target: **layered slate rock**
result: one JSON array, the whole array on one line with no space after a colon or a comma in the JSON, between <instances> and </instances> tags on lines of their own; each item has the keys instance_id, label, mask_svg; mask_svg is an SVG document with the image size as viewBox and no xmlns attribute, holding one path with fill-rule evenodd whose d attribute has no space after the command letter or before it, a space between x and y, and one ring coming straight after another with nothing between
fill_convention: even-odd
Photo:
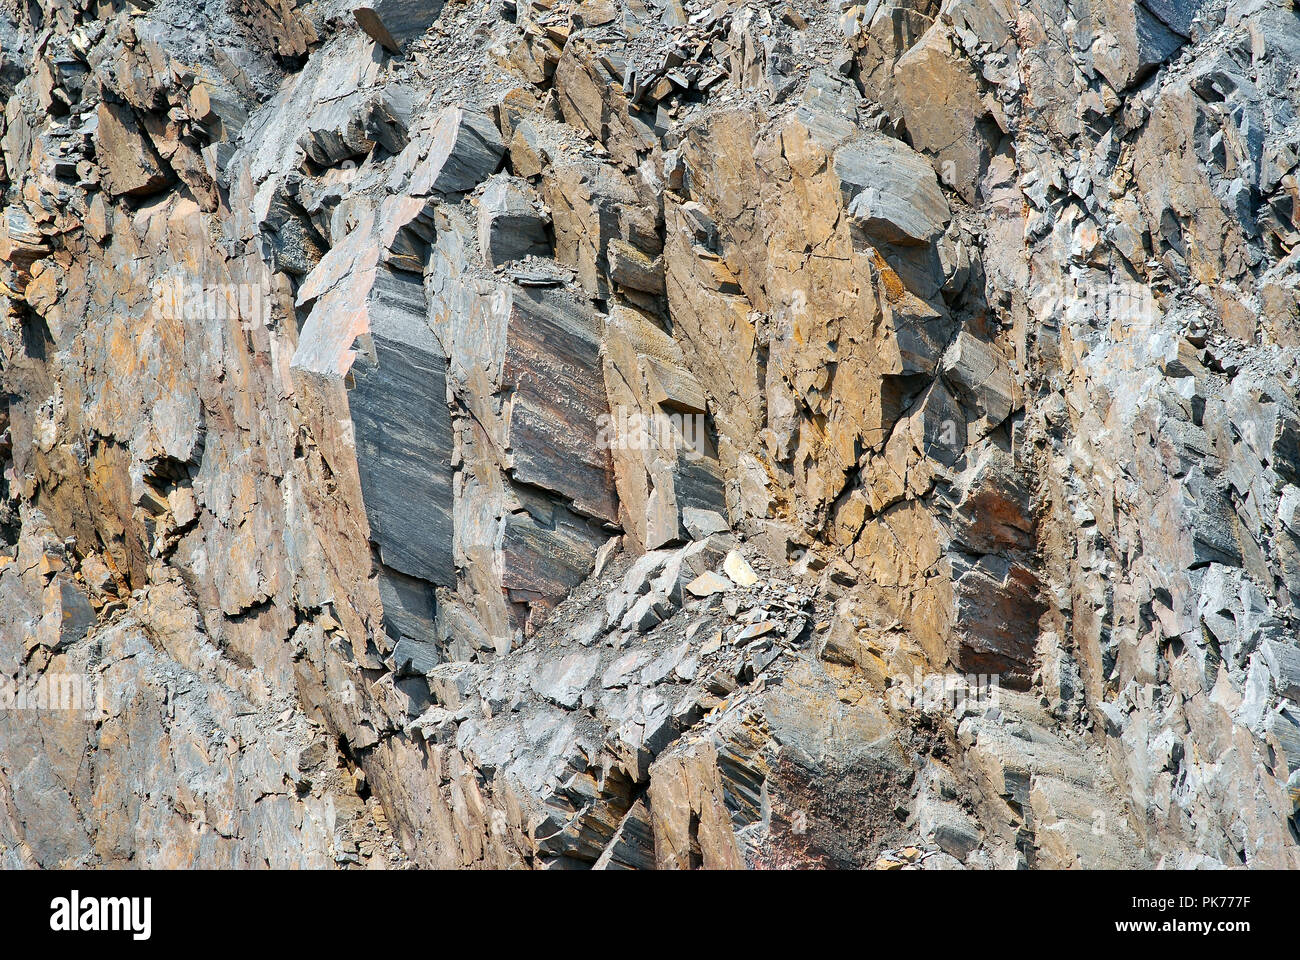
<instances>
[{"instance_id":1,"label":"layered slate rock","mask_svg":"<svg viewBox=\"0 0 1300 960\"><path fill-rule=\"evenodd\" d=\"M459 602L476 625L470 635L488 639L498 649L508 649L516 636L534 631L555 604L590 571L597 549L609 538L603 527L618 520L618 509L608 447L601 442L600 423L608 408L599 372L600 330L596 314L562 285L558 265L532 260L535 266L512 282L487 273L473 244L481 232L459 211L440 210L429 274L431 324L449 359L450 394L454 406L468 415L459 422L460 478L457 482L456 539L458 561L469 573L459 586Z\"/></svg>"},{"instance_id":2,"label":"layered slate rock","mask_svg":"<svg viewBox=\"0 0 1300 960\"><path fill-rule=\"evenodd\" d=\"M416 196L463 193L471 190L495 171L505 149L496 125L483 113L475 108L448 107L437 116L430 129L416 136L397 159L389 184L393 188Z\"/></svg>"},{"instance_id":3,"label":"layered slate rock","mask_svg":"<svg viewBox=\"0 0 1300 960\"><path fill-rule=\"evenodd\" d=\"M607 412L603 381L598 375L600 341L594 315L573 308L561 297L543 290L516 287L510 291L502 385L511 395L507 443L512 456L512 477L517 481L561 494L580 513L610 521L617 515L616 495L609 475L609 453L598 441L599 421Z\"/></svg>"},{"instance_id":4,"label":"layered slate rock","mask_svg":"<svg viewBox=\"0 0 1300 960\"><path fill-rule=\"evenodd\" d=\"M429 643L434 629L434 587L455 585L452 476L453 436L447 401L446 358L428 326L427 302L421 277L402 268L406 246L392 252L400 237L416 229L422 206L393 200L328 255L299 291L300 302L312 305L294 361L296 367L320 375L347 378L353 441L370 537L376 547L387 626L394 641Z\"/></svg>"},{"instance_id":5,"label":"layered slate rock","mask_svg":"<svg viewBox=\"0 0 1300 960\"><path fill-rule=\"evenodd\" d=\"M643 549L656 549L692 537L687 525L687 510L698 510L726 521L727 507L713 426L708 416L705 392L688 369L679 345L647 315L631 307L618 307L611 313L606 326L603 368L611 408L603 431L610 445L622 495L623 528Z\"/></svg>"},{"instance_id":6,"label":"layered slate rock","mask_svg":"<svg viewBox=\"0 0 1300 960\"><path fill-rule=\"evenodd\" d=\"M422 284L395 271L381 272L371 295L385 306L384 314L371 319L369 337L358 343L358 355L350 370L354 385L349 394L358 453L358 461L373 538L378 542L384 564L398 571L446 587L455 582L451 546L451 488L452 430L446 399L446 361L426 324Z\"/></svg>"}]
</instances>

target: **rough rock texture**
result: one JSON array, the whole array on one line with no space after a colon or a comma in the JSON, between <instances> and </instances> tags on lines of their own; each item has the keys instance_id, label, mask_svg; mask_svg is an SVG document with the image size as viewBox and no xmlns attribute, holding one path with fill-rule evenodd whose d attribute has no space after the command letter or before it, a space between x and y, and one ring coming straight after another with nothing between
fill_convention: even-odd
<instances>
[{"instance_id":1,"label":"rough rock texture","mask_svg":"<svg viewBox=\"0 0 1300 960\"><path fill-rule=\"evenodd\" d=\"M0 865L597 867L1300 867L1300 187L1300 12L1291 0L881 0L791 5L773 0L524 0L488 3L325 0L0 0ZM996 685L994 695L935 700L925 684L960 676Z\"/></svg>"}]
</instances>

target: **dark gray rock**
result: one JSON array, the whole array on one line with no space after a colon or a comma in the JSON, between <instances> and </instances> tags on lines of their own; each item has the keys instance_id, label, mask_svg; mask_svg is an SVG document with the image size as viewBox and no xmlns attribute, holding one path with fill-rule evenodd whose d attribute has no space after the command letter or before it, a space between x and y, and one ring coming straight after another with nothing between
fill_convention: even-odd
<instances>
[{"instance_id":1,"label":"dark gray rock","mask_svg":"<svg viewBox=\"0 0 1300 960\"><path fill-rule=\"evenodd\" d=\"M519 185L504 177L491 180L479 201L478 233L480 250L488 267L495 267L530 256L549 257L551 246L546 220L541 216Z\"/></svg>"},{"instance_id":2,"label":"dark gray rock","mask_svg":"<svg viewBox=\"0 0 1300 960\"><path fill-rule=\"evenodd\" d=\"M451 470L452 432L446 397L446 362L425 324L423 287L418 278L380 267L372 294L371 331L351 370L354 385L349 395L364 499L372 536L384 564L404 574L438 585L454 585Z\"/></svg>"}]
</instances>

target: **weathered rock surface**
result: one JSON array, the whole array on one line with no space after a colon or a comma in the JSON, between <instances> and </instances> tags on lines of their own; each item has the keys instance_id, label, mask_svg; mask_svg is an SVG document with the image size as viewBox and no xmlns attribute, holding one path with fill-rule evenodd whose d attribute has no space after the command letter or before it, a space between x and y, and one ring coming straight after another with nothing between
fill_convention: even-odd
<instances>
[{"instance_id":1,"label":"weathered rock surface","mask_svg":"<svg viewBox=\"0 0 1300 960\"><path fill-rule=\"evenodd\" d=\"M894 1L799 8L763 0L671 3L226 0L136 5L0 1L0 866L873 867L891 869L1300 865L1300 187L1300 14L1290 0Z\"/></svg>"}]
</instances>

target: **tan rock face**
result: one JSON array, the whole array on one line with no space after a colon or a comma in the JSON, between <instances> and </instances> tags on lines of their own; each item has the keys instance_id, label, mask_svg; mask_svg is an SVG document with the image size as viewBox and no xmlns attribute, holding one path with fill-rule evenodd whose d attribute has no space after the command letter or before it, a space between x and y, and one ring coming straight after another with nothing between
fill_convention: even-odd
<instances>
[{"instance_id":1,"label":"tan rock face","mask_svg":"<svg viewBox=\"0 0 1300 960\"><path fill-rule=\"evenodd\" d=\"M902 114L914 146L932 155L946 184L960 193L969 202L977 199L975 184L989 156L992 138L978 78L972 74L958 50L953 32L941 23L930 27L895 64L894 77Z\"/></svg>"},{"instance_id":2,"label":"tan rock face","mask_svg":"<svg viewBox=\"0 0 1300 960\"><path fill-rule=\"evenodd\" d=\"M98 121L97 140L103 152L101 159L106 172L106 185L111 195L141 196L156 192L166 186L171 180L171 174L163 168L161 159L150 141L142 135L130 108L120 104L100 103L96 115Z\"/></svg>"},{"instance_id":3,"label":"tan rock face","mask_svg":"<svg viewBox=\"0 0 1300 960\"><path fill-rule=\"evenodd\" d=\"M179 17L44 3L0 22L0 866L932 867L1298 865L1294 796L1299 787L1300 403L1295 396L1297 152L1289 132L1300 21L1286 4L1095 3L1069 17L1053 2L903 0L796 12L790 5L519 2L508 19L497 6L377 0L328 15L314 4L214 2ZM50 704L50 690L92 694L72 707Z\"/></svg>"}]
</instances>

